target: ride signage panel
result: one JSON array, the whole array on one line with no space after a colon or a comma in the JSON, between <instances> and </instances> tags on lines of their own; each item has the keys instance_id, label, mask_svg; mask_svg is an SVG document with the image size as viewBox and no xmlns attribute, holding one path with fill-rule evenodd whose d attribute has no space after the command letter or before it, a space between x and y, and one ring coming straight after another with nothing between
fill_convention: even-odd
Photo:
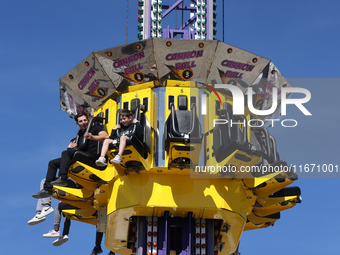
<instances>
[{"instance_id":1,"label":"ride signage panel","mask_svg":"<svg viewBox=\"0 0 340 255\"><path fill-rule=\"evenodd\" d=\"M65 84L81 98L88 103L91 107L96 108L110 95L114 93L116 89L111 80L105 71L102 67L95 55L92 53L85 59L69 72L60 79L61 82Z\"/></svg>"},{"instance_id":2,"label":"ride signage panel","mask_svg":"<svg viewBox=\"0 0 340 255\"><path fill-rule=\"evenodd\" d=\"M278 106L276 111L267 118L276 118L279 113L281 93L281 87L291 87L284 77L270 60L220 41L169 39L159 39L151 38L145 40L92 53L67 74L60 79L65 88L74 94L73 98L79 97L77 104L86 106L85 101L91 108L96 108L117 91L116 95L127 92L127 87L157 80L162 87L165 80L181 80L209 84L213 87L217 84L228 84L237 86L244 94L248 94L248 88L252 86L253 106L259 110L271 109L273 89L277 89ZM74 114L74 109L70 106L69 107L61 106L61 108ZM60 102L66 104L69 98L65 98ZM198 88L203 85L197 84Z\"/></svg>"},{"instance_id":3,"label":"ride signage panel","mask_svg":"<svg viewBox=\"0 0 340 255\"><path fill-rule=\"evenodd\" d=\"M74 116L84 110L91 114L94 110L85 100L81 98L65 84L62 82L60 82L60 109L61 109L69 114Z\"/></svg>"},{"instance_id":4,"label":"ride signage panel","mask_svg":"<svg viewBox=\"0 0 340 255\"><path fill-rule=\"evenodd\" d=\"M213 60L218 41L181 40L167 39L158 39L154 40L154 44L158 74L160 78L161 83L166 79L170 79L201 82L205 83L208 75L209 69Z\"/></svg>"},{"instance_id":5,"label":"ride signage panel","mask_svg":"<svg viewBox=\"0 0 340 255\"><path fill-rule=\"evenodd\" d=\"M274 113L263 117L265 119L278 119L280 114L281 98L281 89L284 88L291 87L291 86L284 77L274 64L271 61L263 70L258 76L256 80L253 82L252 86L254 93L253 104L256 109L262 110L266 110L271 108L273 103L273 97L274 89L278 90L276 94L277 96L277 107ZM287 93L286 98L290 95Z\"/></svg>"},{"instance_id":6,"label":"ride signage panel","mask_svg":"<svg viewBox=\"0 0 340 255\"><path fill-rule=\"evenodd\" d=\"M210 72L208 77L208 81L219 84L232 84L238 87L245 93L247 88L251 86L255 80L262 71L268 64L270 60L251 53L222 42L219 42L216 51L214 59L212 63Z\"/></svg>"},{"instance_id":7,"label":"ride signage panel","mask_svg":"<svg viewBox=\"0 0 340 255\"><path fill-rule=\"evenodd\" d=\"M159 79L158 78L154 54L153 39L148 39L150 40L141 41L130 44L112 48L96 52L95 53L102 65L104 69L111 79L116 88L121 92L125 92L127 86L134 85L155 80Z\"/></svg>"}]
</instances>

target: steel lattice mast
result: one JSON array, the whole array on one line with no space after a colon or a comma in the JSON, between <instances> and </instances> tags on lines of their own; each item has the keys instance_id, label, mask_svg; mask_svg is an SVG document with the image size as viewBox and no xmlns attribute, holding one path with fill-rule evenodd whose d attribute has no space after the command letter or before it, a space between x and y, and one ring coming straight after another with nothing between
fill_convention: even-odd
<instances>
[{"instance_id":1,"label":"steel lattice mast","mask_svg":"<svg viewBox=\"0 0 340 255\"><path fill-rule=\"evenodd\" d=\"M174 3L170 4L171 1L151 0L139 0L138 3L139 8L138 11L139 16L138 19L138 40L144 40L150 38L175 38L178 36L183 39L213 40L217 31L215 27L217 23L216 19L217 15L216 11L217 5L214 0L193 0L187 1L183 0L179 0ZM166 17L172 16L168 14L179 11L182 17L181 27L176 28L173 23L169 23L170 19L173 22L173 19Z\"/></svg>"}]
</instances>

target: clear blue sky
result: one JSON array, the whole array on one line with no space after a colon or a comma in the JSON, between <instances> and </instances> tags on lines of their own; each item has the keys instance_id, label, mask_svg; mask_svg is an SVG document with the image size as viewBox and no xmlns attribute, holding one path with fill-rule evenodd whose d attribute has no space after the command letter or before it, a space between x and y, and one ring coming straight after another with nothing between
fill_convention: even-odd
<instances>
[{"instance_id":1,"label":"clear blue sky","mask_svg":"<svg viewBox=\"0 0 340 255\"><path fill-rule=\"evenodd\" d=\"M91 52L125 44L126 1L91 1L87 0L59 1L1 1L0 17L1 25L0 53L1 97L0 105L2 112L0 165L2 204L0 230L1 254L90 254L94 244L95 226L72 222L69 242L60 247L51 246L54 239L46 239L41 236L53 227L53 216L49 216L45 222L35 226L28 226L26 222L35 215L36 200L30 196L39 190L40 180L45 176L48 161L59 156L77 130L74 120L69 119L68 115L59 109L59 98L58 79L74 67ZM339 155L338 113L339 105L339 79L328 78L339 78L340 2L336 0L287 1L261 1L242 0L238 1L225 1L225 42L270 59L287 78L311 78L290 80L293 87L303 87L311 91L312 99L306 106L313 116L306 117L293 107L288 109L288 118L297 119L298 126L290 129L277 127L269 129L277 140L280 156L290 164L340 164ZM283 212L274 227L244 233L241 239L240 251L242 255L321 254L335 255L340 253L338 212L340 208L338 195L340 182L339 174L328 178L300 178L295 184L301 187L303 202L292 209ZM137 1L130 1L128 42L137 41ZM221 27L218 33L218 39L222 39ZM222 0L217 0L220 9ZM53 200L54 207L58 201Z\"/></svg>"}]
</instances>

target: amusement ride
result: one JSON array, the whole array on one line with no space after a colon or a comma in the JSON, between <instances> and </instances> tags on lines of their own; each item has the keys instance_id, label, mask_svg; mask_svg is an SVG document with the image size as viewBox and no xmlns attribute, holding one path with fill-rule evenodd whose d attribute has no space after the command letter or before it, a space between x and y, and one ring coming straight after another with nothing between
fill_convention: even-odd
<instances>
[{"instance_id":1,"label":"amusement ride","mask_svg":"<svg viewBox=\"0 0 340 255\"><path fill-rule=\"evenodd\" d=\"M92 117L88 126L88 132L93 125L100 125L110 134L113 127L119 123L120 109L129 109L143 127L143 139L134 137L128 142L123 155L123 163L98 167L93 160L80 152L76 152L68 176L80 185L67 187L53 186L53 197L79 208L62 211L70 219L97 226L97 231L106 233L105 246L110 250L119 254L157 255L192 254L202 255L239 254L238 247L242 232L273 226L280 217L280 212L293 207L301 201L299 187L286 187L297 180L297 175L279 155L275 138L267 131L272 119L280 119L280 98L286 95L281 91L291 86L271 60L246 51L216 39L218 6L214 0L180 0L176 1L138 0L138 41L121 46L93 52L60 79L60 108L72 116L84 110L88 111ZM165 21L175 13L182 16L181 25L173 28ZM119 138L111 146L106 156L109 161L118 153ZM235 107L241 105L242 111L236 114Z\"/></svg>"}]
</instances>

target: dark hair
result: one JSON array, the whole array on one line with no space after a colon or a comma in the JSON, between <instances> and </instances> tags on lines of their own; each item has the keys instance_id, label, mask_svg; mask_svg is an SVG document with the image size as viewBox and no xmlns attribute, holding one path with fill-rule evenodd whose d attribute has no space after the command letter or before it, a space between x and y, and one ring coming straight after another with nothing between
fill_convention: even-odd
<instances>
[{"instance_id":1,"label":"dark hair","mask_svg":"<svg viewBox=\"0 0 340 255\"><path fill-rule=\"evenodd\" d=\"M88 121L89 119L87 112L83 111L82 112L77 114L74 118L77 124L78 122L78 118L84 116L87 118Z\"/></svg>"},{"instance_id":2,"label":"dark hair","mask_svg":"<svg viewBox=\"0 0 340 255\"><path fill-rule=\"evenodd\" d=\"M132 112L131 111L126 109L122 109L120 112L120 116L124 116L128 117L133 116Z\"/></svg>"}]
</instances>

